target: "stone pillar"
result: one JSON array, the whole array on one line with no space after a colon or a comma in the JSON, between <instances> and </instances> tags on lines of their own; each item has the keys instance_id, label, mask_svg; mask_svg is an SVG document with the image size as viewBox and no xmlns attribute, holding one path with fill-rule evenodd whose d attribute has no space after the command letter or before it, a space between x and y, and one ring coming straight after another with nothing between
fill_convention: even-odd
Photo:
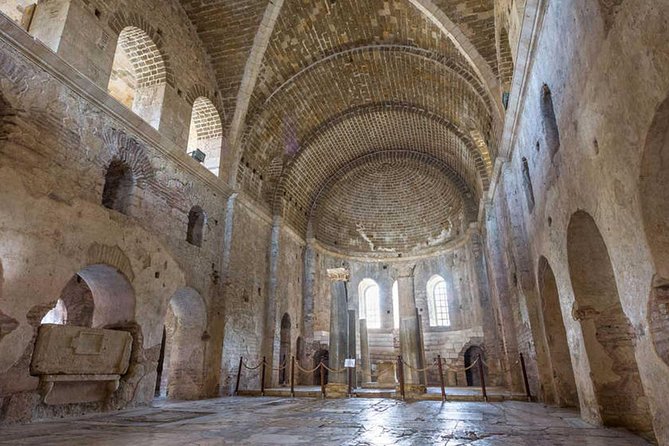
<instances>
[{"instance_id":1,"label":"stone pillar","mask_svg":"<svg viewBox=\"0 0 669 446\"><path fill-rule=\"evenodd\" d=\"M400 327L399 331L400 341L400 353L404 362L404 373L405 391L408 395L413 394L424 393L426 390L425 384L421 384L420 374L415 370L421 367L423 354L423 347L421 342L420 329L415 300L414 287L414 272L415 264L398 267L395 272L396 279L398 283L398 293L400 320Z\"/></svg>"},{"instance_id":2,"label":"stone pillar","mask_svg":"<svg viewBox=\"0 0 669 446\"><path fill-rule=\"evenodd\" d=\"M277 319L277 291L278 281L277 274L280 251L280 243L282 223L282 218L278 215L273 218L273 222L271 236L271 241L269 249L269 269L267 291L267 296L265 302L264 326L262 348L263 356L265 356L267 363L265 379L266 386L270 386L278 384L278 374L273 373L271 369L280 363L279 353L280 331L280 323Z\"/></svg>"},{"instance_id":3,"label":"stone pillar","mask_svg":"<svg viewBox=\"0 0 669 446\"><path fill-rule=\"evenodd\" d=\"M366 319L360 319L359 323L360 337L360 346L361 344L360 353L360 368L362 372L362 384L371 382L371 366L369 352L369 348L368 333L367 328Z\"/></svg>"},{"instance_id":4,"label":"stone pillar","mask_svg":"<svg viewBox=\"0 0 669 446\"><path fill-rule=\"evenodd\" d=\"M313 367L312 362L314 354L316 350L314 346L314 332L313 328L314 310L314 288L316 272L316 256L314 246L314 240L311 236L311 229L308 229L308 236L304 254L304 275L302 291L302 315L301 334L305 347L303 357L298 359L302 368L309 369ZM313 379L313 374L299 373L299 384L311 384Z\"/></svg>"},{"instance_id":5,"label":"stone pillar","mask_svg":"<svg viewBox=\"0 0 669 446\"><path fill-rule=\"evenodd\" d=\"M348 309L348 345L347 358L351 359L355 359L357 351L356 340L357 339L356 332L357 326L356 321L357 319L356 314L356 310ZM356 388L356 371L355 369L351 372L351 387ZM347 378L349 373L347 369Z\"/></svg>"},{"instance_id":6,"label":"stone pillar","mask_svg":"<svg viewBox=\"0 0 669 446\"><path fill-rule=\"evenodd\" d=\"M330 319L329 348L329 367L332 369L343 369L348 352L348 337L349 333L348 324L349 320L348 307L347 283L349 279L349 271L344 268L327 269L328 277L330 281L331 306ZM337 397L346 395L348 390L347 377L346 371L339 373L329 373L327 387L326 391L329 396Z\"/></svg>"}]
</instances>

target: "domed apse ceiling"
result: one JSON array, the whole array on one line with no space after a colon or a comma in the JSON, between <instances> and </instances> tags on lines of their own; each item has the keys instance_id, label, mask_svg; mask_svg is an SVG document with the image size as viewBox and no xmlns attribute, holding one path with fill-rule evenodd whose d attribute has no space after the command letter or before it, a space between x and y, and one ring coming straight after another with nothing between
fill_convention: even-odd
<instances>
[{"instance_id":1,"label":"domed apse ceiling","mask_svg":"<svg viewBox=\"0 0 669 446\"><path fill-rule=\"evenodd\" d=\"M309 226L320 243L342 252L398 256L444 245L460 235L467 223L475 219L479 201L488 187L496 149L492 144L502 119L500 69L507 55L498 51L493 0L322 0L273 2L262 26L256 12L266 10L267 2L244 0L244 9L230 0L212 0L204 6L200 0L181 0L210 54L222 92L227 115L240 118L227 123L231 134L240 135L231 142L239 163L233 183L268 209L284 217L285 224L307 237ZM235 13L244 30L253 29L269 34L260 50L246 43L254 38L226 34L225 22L216 18ZM256 77L248 77L239 67L237 58L245 60L257 56Z\"/></svg>"}]
</instances>

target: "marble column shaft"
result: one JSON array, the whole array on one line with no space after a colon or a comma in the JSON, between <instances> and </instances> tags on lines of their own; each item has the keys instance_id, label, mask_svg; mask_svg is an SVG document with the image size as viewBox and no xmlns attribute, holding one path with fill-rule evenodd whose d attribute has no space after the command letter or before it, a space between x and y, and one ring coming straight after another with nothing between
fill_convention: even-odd
<instances>
[{"instance_id":1,"label":"marble column shaft","mask_svg":"<svg viewBox=\"0 0 669 446\"><path fill-rule=\"evenodd\" d=\"M417 316L414 288L414 280L413 267L407 267L400 270L397 276L400 319L400 353L405 363L404 370L404 376L405 384L419 386L421 383L420 374L415 370L421 367L422 361L422 353L423 347L420 342L420 333L419 320Z\"/></svg>"},{"instance_id":2,"label":"marble column shaft","mask_svg":"<svg viewBox=\"0 0 669 446\"><path fill-rule=\"evenodd\" d=\"M328 270L328 275L331 282L330 287L331 301L329 347L329 367L332 369L344 369L344 361L348 356L348 351L349 347L348 342L348 321L349 317L347 299L348 298L347 291L348 271L342 268L332 270ZM328 379L329 384L347 384L347 372L335 373L329 372Z\"/></svg>"}]
</instances>

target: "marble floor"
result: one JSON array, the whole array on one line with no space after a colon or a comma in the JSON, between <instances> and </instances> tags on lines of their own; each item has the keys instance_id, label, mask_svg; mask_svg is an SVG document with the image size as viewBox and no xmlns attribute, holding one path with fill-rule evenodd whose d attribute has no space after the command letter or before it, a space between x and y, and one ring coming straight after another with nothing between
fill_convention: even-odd
<instances>
[{"instance_id":1,"label":"marble floor","mask_svg":"<svg viewBox=\"0 0 669 446\"><path fill-rule=\"evenodd\" d=\"M599 446L648 445L642 439L624 431L594 427L581 420L575 411L546 407L540 404L521 402L505 402L501 403L420 401L408 403L390 399L348 399L326 400L305 398L234 397L192 402L157 402L155 407L129 410L74 419L39 422L29 425L0 428L0 445L124 445L142 446L167 445L380 445L517 446L561 445L566 446Z\"/></svg>"}]
</instances>

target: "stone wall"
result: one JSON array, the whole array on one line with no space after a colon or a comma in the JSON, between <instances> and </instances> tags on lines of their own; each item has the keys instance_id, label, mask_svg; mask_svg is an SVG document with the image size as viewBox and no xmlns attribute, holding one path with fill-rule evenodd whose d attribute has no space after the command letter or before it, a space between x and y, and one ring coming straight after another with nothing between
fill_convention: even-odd
<instances>
[{"instance_id":1,"label":"stone wall","mask_svg":"<svg viewBox=\"0 0 669 446\"><path fill-rule=\"evenodd\" d=\"M518 107L510 110L510 120L517 122L506 137L509 162L502 168L487 212L486 229L490 276L506 332L516 336L505 336L507 354L516 349L526 353L546 373L539 375L536 365L531 366L533 391L548 399L551 372L545 339L556 333L541 333L541 298L535 284L540 257L544 256L554 273L583 417L589 421L605 421L612 401L604 399L594 378L607 359L593 357L583 320L588 318L576 302L574 277L570 270L577 262L567 251L569 227L577 210L591 216L604 241L625 319L629 320L634 353L624 359L630 367L637 366L645 396L633 400L638 406L648 404L657 440L662 444L669 441L667 419L669 404L662 396L669 382L669 368L655 349L649 327L653 317L653 290L663 266L650 251L666 223L647 228L640 205L654 200L640 192L641 164L661 106L669 92L669 59L666 54L668 8L661 2L567 2L528 2L528 7L539 7L540 27L535 30L530 70L524 84L516 82L514 93L518 95ZM541 106L546 87L550 88L559 137L557 146ZM614 422L652 436L642 417L632 421L618 420ZM528 179L533 185L535 207L529 207L525 190ZM593 272L606 265L591 264L590 294L599 286ZM624 405L629 398L619 394L617 412L629 412ZM529 175L523 175L523 159L527 160ZM527 20L525 25L530 31L534 25Z\"/></svg>"},{"instance_id":2,"label":"stone wall","mask_svg":"<svg viewBox=\"0 0 669 446\"><path fill-rule=\"evenodd\" d=\"M0 200L3 210L0 216L0 258L2 262L2 336L0 343L0 422L24 421L36 417L99 410L103 406L84 409L73 406L44 407L37 393L38 380L27 373L33 344L40 320L55 304L65 286L79 272L92 265L103 264L116 269L131 288L135 304L130 317L114 325L131 331L135 340L131 368L115 398L109 403L115 408L152 401L164 319L171 297L184 287L192 288L207 305L205 328L186 341L202 352L196 388L187 396L192 398L216 394L219 379L218 368L223 331L220 283L220 255L224 239L225 205L228 189L166 139L77 74L66 63L1 17L12 38L1 40L0 91L2 95L1 176ZM134 179L133 191L125 214L101 206L106 167L116 158L128 165ZM186 242L189 210L197 205L206 212L202 248ZM25 53L41 58L40 67L26 58Z\"/></svg>"}]
</instances>

